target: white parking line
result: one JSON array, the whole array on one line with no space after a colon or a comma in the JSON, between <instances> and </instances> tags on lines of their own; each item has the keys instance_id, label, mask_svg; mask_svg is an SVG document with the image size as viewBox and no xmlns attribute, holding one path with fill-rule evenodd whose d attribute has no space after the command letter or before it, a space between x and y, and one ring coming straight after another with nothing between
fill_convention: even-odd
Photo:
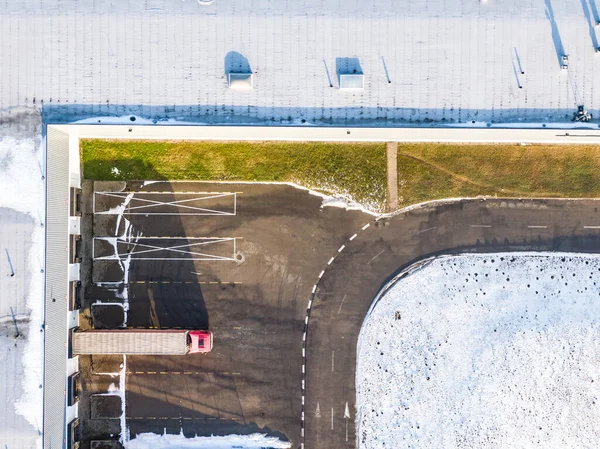
<instances>
[{"instance_id":1,"label":"white parking line","mask_svg":"<svg viewBox=\"0 0 600 449\"><path fill-rule=\"evenodd\" d=\"M105 256L94 256L94 260L122 260L126 259L135 260L160 260L164 261L185 260L219 261L235 261L235 237L231 238L227 237L221 238L217 237L197 238L190 239L192 243L188 242L184 244L171 246L161 246L141 243L146 240L157 240L145 237L138 237L134 243L128 239L123 238L101 237L94 237L94 241L109 241L115 239L117 244L129 246L134 245L134 249ZM230 257L192 250L198 247L204 247L226 243L232 244L232 256ZM189 256L184 258L170 257L153 257L148 253L162 253L160 252L179 254L177 255ZM165 237L158 240L177 240L184 241L187 238L173 238ZM150 255L151 257L137 257L143 254Z\"/></svg>"},{"instance_id":2,"label":"white parking line","mask_svg":"<svg viewBox=\"0 0 600 449\"><path fill-rule=\"evenodd\" d=\"M204 195L186 199L165 201L159 201L140 197L134 195L146 195L151 193L158 194L163 192L146 192L141 191L137 192L94 192L94 213L99 214L115 214L112 209L104 211L96 211L95 195L101 195L107 197L117 198L125 200L129 194L131 198L127 207L122 213L128 215L236 215L236 193L195 193L179 192L178 195ZM222 210L218 210L202 207L185 205L181 203L198 202L196 203L226 197L233 197L232 211ZM161 206L166 207L171 207L172 212L158 212L148 211L148 209ZM187 209L193 211L189 213L181 212L174 212L180 208ZM134 205L131 204L135 201L144 204ZM135 210L139 212L132 212ZM171 195L175 194L170 192Z\"/></svg>"}]
</instances>

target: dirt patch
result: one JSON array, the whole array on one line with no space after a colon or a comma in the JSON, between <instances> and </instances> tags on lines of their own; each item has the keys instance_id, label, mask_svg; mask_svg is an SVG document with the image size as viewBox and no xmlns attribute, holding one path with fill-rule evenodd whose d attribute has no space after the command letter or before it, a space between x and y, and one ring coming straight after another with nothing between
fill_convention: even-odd
<instances>
[{"instance_id":1,"label":"dirt patch","mask_svg":"<svg viewBox=\"0 0 600 449\"><path fill-rule=\"evenodd\" d=\"M123 361L123 355L91 355L91 370L93 374L117 374L120 372Z\"/></svg>"}]
</instances>

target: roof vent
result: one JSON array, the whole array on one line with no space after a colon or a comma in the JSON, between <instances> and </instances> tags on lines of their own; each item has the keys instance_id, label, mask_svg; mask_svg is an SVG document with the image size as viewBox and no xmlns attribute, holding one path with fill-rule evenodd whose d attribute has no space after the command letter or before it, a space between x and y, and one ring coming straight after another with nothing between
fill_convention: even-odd
<instances>
[{"instance_id":1,"label":"roof vent","mask_svg":"<svg viewBox=\"0 0 600 449\"><path fill-rule=\"evenodd\" d=\"M228 87L232 89L238 89L243 90L253 89L253 73L228 73Z\"/></svg>"}]
</instances>

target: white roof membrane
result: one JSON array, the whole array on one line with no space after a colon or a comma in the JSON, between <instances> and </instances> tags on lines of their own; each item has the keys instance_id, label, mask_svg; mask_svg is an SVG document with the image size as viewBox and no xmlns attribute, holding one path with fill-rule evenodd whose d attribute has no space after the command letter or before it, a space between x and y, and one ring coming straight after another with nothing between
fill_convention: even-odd
<instances>
[{"instance_id":1,"label":"white roof membrane","mask_svg":"<svg viewBox=\"0 0 600 449\"><path fill-rule=\"evenodd\" d=\"M40 107L59 114L101 115L133 113L158 116L184 113L205 122L249 123L305 119L309 123L354 123L503 122L521 120L568 121L580 103L599 117L600 91L593 84L600 76L600 53L594 52L598 44L598 8L594 0L531 0L525 3L466 0L429 1L423 0L375 0L336 2L329 0L300 0L293 2L215 0L210 6L193 1L165 0L149 3L139 2L46 1L39 4L18 0L0 6L0 110L16 105ZM368 74L363 90L352 95L339 95L337 62L350 55L359 62L361 73ZM243 94L228 88L227 73L246 70L249 60L255 77L254 88ZM568 54L568 70L561 69L563 55ZM226 59L232 51L238 57Z\"/></svg>"}]
</instances>

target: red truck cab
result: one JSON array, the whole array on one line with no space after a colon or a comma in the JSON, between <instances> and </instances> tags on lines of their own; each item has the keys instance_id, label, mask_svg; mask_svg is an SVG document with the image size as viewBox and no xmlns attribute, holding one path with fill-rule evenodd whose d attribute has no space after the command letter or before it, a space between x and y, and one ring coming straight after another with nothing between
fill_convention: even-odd
<instances>
[{"instance_id":1,"label":"red truck cab","mask_svg":"<svg viewBox=\"0 0 600 449\"><path fill-rule=\"evenodd\" d=\"M191 340L190 349L189 353L207 353L211 351L213 346L213 335L211 331L189 331L189 335Z\"/></svg>"}]
</instances>

